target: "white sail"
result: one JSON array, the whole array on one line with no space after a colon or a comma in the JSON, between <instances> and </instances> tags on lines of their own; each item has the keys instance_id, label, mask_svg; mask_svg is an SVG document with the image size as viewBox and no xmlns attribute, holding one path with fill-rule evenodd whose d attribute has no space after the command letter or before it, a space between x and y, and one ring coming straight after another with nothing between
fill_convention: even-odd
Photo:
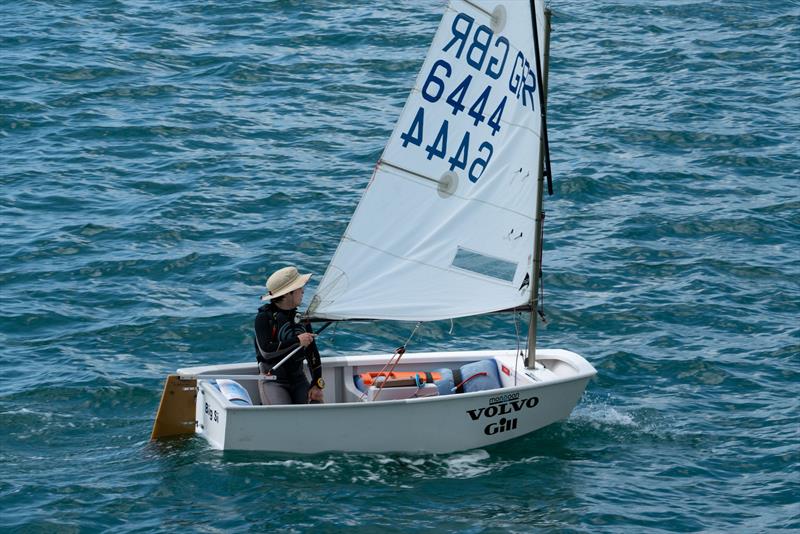
<instances>
[{"instance_id":1,"label":"white sail","mask_svg":"<svg viewBox=\"0 0 800 534\"><path fill-rule=\"evenodd\" d=\"M535 243L534 227L541 126L530 3L526 0L452 0L444 15L414 87L365 192L323 278L308 312L319 318L342 319L434 320L486 313L528 304ZM544 5L537 0L536 9L539 39L543 39ZM538 50L546 50L542 40Z\"/></svg>"}]
</instances>

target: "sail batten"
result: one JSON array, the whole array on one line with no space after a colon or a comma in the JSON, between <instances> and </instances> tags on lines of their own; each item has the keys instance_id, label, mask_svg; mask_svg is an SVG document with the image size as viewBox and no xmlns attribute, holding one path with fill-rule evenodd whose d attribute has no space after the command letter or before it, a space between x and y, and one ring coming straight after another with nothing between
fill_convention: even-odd
<instances>
[{"instance_id":1,"label":"sail batten","mask_svg":"<svg viewBox=\"0 0 800 534\"><path fill-rule=\"evenodd\" d=\"M429 181L438 185L442 183L441 180L415 172L413 171L387 161L382 160L379 162L379 166L387 166L391 168L411 175L419 178L425 180Z\"/></svg>"},{"instance_id":2,"label":"sail batten","mask_svg":"<svg viewBox=\"0 0 800 534\"><path fill-rule=\"evenodd\" d=\"M491 12L486 10L480 3L469 0L464 0L464 4L465 3L489 16L489 17L493 16Z\"/></svg>"},{"instance_id":3,"label":"sail batten","mask_svg":"<svg viewBox=\"0 0 800 534\"><path fill-rule=\"evenodd\" d=\"M406 320L433 320L466 316L525 306L529 300L536 236L534 230L537 193L536 180L541 141L541 118L536 82L531 12L528 2L493 0L451 0L412 90L360 202L322 280L309 310L314 316L334 319L363 318Z\"/></svg>"},{"instance_id":4,"label":"sail batten","mask_svg":"<svg viewBox=\"0 0 800 534\"><path fill-rule=\"evenodd\" d=\"M441 184L442 182L433 178L416 173L384 161L381 161L378 167L386 166L395 171L394 175L400 178L406 178L410 180L414 177L422 179L431 185L437 184ZM499 209L507 211L528 219L533 222L535 220L533 212L519 212L502 205L493 203L487 200L482 199L472 198L470 202L483 203L493 206Z\"/></svg>"}]
</instances>

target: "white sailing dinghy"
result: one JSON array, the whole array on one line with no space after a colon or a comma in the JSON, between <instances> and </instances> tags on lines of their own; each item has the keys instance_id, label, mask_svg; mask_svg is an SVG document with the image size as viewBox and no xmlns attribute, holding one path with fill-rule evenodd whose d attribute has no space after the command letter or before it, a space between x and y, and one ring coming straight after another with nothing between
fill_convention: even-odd
<instances>
[{"instance_id":1,"label":"white sailing dinghy","mask_svg":"<svg viewBox=\"0 0 800 534\"><path fill-rule=\"evenodd\" d=\"M256 362L180 369L167 380L152 437L197 432L215 448L306 453L327 451L444 453L486 446L518 437L569 416L596 370L582 356L563 350L535 350L536 314L541 256L541 207L545 177L550 181L545 102L549 17L541 0L451 0L414 86L368 186L312 300L308 313L313 320L357 320L431 321L504 311L531 311L527 351L507 350L395 354L387 370L387 355L353 355L323 358L326 403L310 405L259 406Z\"/></svg>"}]
</instances>

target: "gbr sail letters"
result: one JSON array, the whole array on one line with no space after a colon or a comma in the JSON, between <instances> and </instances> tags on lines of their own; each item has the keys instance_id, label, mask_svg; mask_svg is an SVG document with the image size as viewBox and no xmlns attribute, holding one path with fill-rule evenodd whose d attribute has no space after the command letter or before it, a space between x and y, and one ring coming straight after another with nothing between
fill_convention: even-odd
<instances>
[{"instance_id":1,"label":"gbr sail letters","mask_svg":"<svg viewBox=\"0 0 800 534\"><path fill-rule=\"evenodd\" d=\"M423 151L428 162L436 158L446 161L449 171L464 171L472 183L479 180L495 152L493 140L503 129L503 116L510 99L529 109L531 114L536 111L536 79L530 61L521 50L512 50L508 37L494 32L491 27L478 21L469 14L459 11L445 27L450 29L446 42L439 50L440 55L430 65L419 88L421 99L406 130L400 130L400 148Z\"/></svg>"}]
</instances>

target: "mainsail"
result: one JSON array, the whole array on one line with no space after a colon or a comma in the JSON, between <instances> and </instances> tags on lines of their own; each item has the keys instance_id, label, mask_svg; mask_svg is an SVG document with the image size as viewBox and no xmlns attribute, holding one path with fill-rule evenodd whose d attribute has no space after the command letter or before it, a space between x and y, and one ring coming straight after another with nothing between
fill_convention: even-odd
<instances>
[{"instance_id":1,"label":"mainsail","mask_svg":"<svg viewBox=\"0 0 800 534\"><path fill-rule=\"evenodd\" d=\"M534 229L541 126L530 3L522 0L451 0L415 84L367 188L332 259L308 311L312 316L329 319L378 319L427 321L480 314L527 305L530 299L533 258L537 238ZM544 1L535 0L539 38L544 39Z\"/></svg>"}]
</instances>

